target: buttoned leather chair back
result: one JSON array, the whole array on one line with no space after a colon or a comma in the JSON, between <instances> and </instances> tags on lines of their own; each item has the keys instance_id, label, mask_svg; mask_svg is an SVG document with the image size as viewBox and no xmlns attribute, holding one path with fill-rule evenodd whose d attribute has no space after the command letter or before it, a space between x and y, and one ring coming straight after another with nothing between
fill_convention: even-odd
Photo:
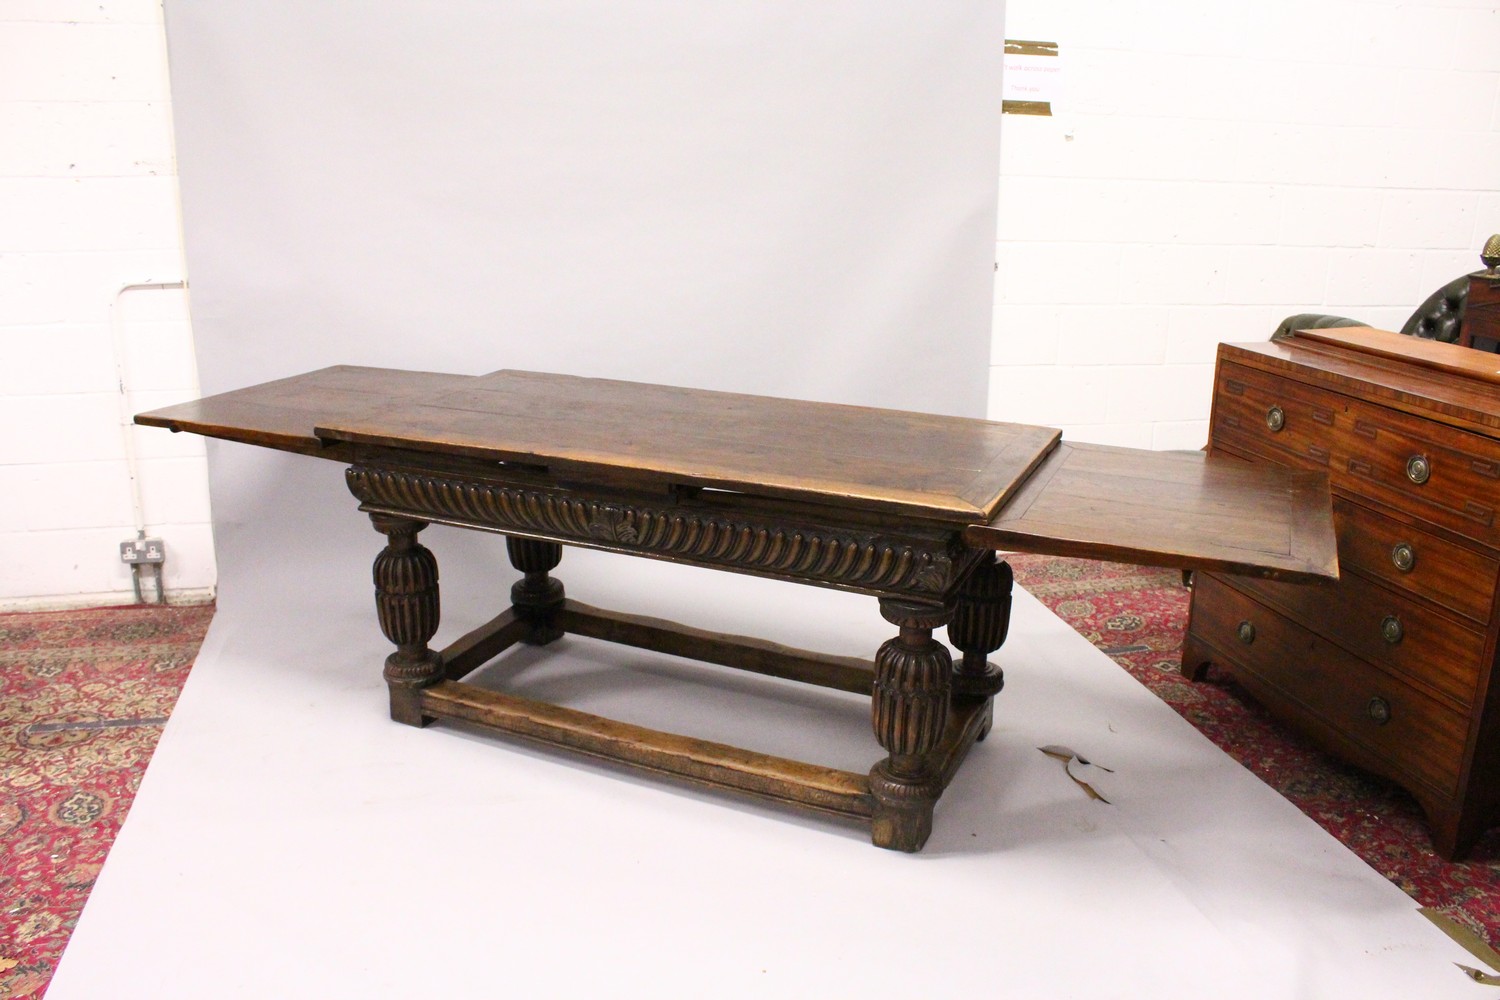
<instances>
[{"instance_id":1,"label":"buttoned leather chair back","mask_svg":"<svg viewBox=\"0 0 1500 1000\"><path fill-rule=\"evenodd\" d=\"M1464 275L1442 286L1423 302L1400 329L1401 334L1455 344L1459 340L1464 310L1468 295L1470 276ZM1298 329L1320 329L1342 327L1367 327L1368 323L1341 316L1304 313L1287 317L1277 328L1271 339L1278 339Z\"/></svg>"}]
</instances>

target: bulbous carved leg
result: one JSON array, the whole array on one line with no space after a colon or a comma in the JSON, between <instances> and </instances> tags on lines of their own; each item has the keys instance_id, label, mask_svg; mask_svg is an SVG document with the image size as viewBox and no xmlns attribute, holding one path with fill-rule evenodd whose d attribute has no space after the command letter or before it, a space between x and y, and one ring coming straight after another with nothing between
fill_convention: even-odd
<instances>
[{"instance_id":1,"label":"bulbous carved leg","mask_svg":"<svg viewBox=\"0 0 1500 1000\"><path fill-rule=\"evenodd\" d=\"M419 690L444 678L441 655L427 646L437 630L440 616L438 569L434 555L415 538L427 522L383 514L371 514L374 527L388 537L387 547L377 556L373 568L377 611L382 632L398 647L385 661L384 676L389 688L391 718L417 727L432 721L420 712Z\"/></svg>"},{"instance_id":2,"label":"bulbous carved leg","mask_svg":"<svg viewBox=\"0 0 1500 1000\"><path fill-rule=\"evenodd\" d=\"M940 740L947 721L953 665L948 649L932 638L932 630L945 624L952 615L951 608L881 599L881 615L901 628L899 635L883 644L876 656L872 716L876 738L890 756L875 765L869 777L876 806L872 820L872 839L876 846L911 852L919 850L930 835L933 809L942 791L942 776L928 756Z\"/></svg>"},{"instance_id":3,"label":"bulbous carved leg","mask_svg":"<svg viewBox=\"0 0 1500 1000\"><path fill-rule=\"evenodd\" d=\"M556 612L561 606L565 597L563 584L548 574L560 563L563 547L557 543L507 536L507 551L513 566L525 575L512 586L511 597L517 614L531 625L531 634L523 641L543 646L561 637L563 633L556 620Z\"/></svg>"},{"instance_id":4,"label":"bulbous carved leg","mask_svg":"<svg viewBox=\"0 0 1500 1000\"><path fill-rule=\"evenodd\" d=\"M999 693L1004 684L1003 672L999 666L988 662L987 657L1003 645L1008 631L1012 600L1013 573L1008 563L987 557L977 566L960 587L948 633L951 641L963 654L953 676L953 693L956 698L988 699ZM987 726L980 739L989 732Z\"/></svg>"}]
</instances>

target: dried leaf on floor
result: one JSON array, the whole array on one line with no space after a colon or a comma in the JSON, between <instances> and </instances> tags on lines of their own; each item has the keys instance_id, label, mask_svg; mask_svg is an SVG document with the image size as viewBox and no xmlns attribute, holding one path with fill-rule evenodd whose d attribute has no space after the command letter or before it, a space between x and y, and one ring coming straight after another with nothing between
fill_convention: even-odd
<instances>
[{"instance_id":1,"label":"dried leaf on floor","mask_svg":"<svg viewBox=\"0 0 1500 1000\"><path fill-rule=\"evenodd\" d=\"M1092 799L1110 805L1109 801L1096 787L1100 782L1101 774L1114 774L1112 769L1095 764L1067 747L1059 745L1048 745L1038 749L1046 755L1062 762L1069 777Z\"/></svg>"}]
</instances>

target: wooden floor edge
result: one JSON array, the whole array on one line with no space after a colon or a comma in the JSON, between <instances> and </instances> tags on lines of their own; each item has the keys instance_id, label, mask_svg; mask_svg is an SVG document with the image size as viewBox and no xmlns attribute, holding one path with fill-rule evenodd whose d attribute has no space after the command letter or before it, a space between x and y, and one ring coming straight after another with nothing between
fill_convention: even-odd
<instances>
[{"instance_id":1,"label":"wooden floor edge","mask_svg":"<svg viewBox=\"0 0 1500 1000\"><path fill-rule=\"evenodd\" d=\"M675 776L696 784L725 788L840 816L868 819L874 812L868 776L660 731L453 681L445 681L421 690L421 712L434 718L456 720L572 752L649 771Z\"/></svg>"}]
</instances>

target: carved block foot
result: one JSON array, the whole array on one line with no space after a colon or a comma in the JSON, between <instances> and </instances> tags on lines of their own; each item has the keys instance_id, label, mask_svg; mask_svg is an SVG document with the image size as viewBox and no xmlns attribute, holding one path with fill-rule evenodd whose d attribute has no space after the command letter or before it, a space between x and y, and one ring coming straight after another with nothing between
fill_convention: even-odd
<instances>
[{"instance_id":1,"label":"carved block foot","mask_svg":"<svg viewBox=\"0 0 1500 1000\"><path fill-rule=\"evenodd\" d=\"M932 630L946 623L953 613L949 607L881 599L881 614L900 629L899 635L883 644L876 656L871 720L877 740L891 755L871 769L870 784L876 807L872 822L872 841L878 846L905 851L919 851L930 832L933 808L942 790L942 780L930 755L942 736L948 718L953 668L949 650L932 638Z\"/></svg>"},{"instance_id":2,"label":"carved block foot","mask_svg":"<svg viewBox=\"0 0 1500 1000\"><path fill-rule=\"evenodd\" d=\"M423 728L434 720L422 714L420 706L420 690L444 678L441 655L429 649L423 658L415 661L405 660L400 652L394 653L387 658L383 674L388 686L390 701L390 715L394 721Z\"/></svg>"},{"instance_id":3,"label":"carved block foot","mask_svg":"<svg viewBox=\"0 0 1500 1000\"><path fill-rule=\"evenodd\" d=\"M438 570L434 555L417 541L416 535L427 526L425 522L381 514L371 514L374 527L388 537L387 546L376 558L373 568L377 612L382 631L398 648L385 660L384 676L389 688L391 717L396 721L421 727L431 721L420 712L420 689L443 679L442 657L427 645L437 630L440 617Z\"/></svg>"},{"instance_id":4,"label":"carved block foot","mask_svg":"<svg viewBox=\"0 0 1500 1000\"><path fill-rule=\"evenodd\" d=\"M979 563L960 587L948 631L950 640L963 654L955 669L952 684L955 697L987 698L999 693L1005 683L1001 667L989 662L987 657L1002 647L1008 632L1012 601L1013 573L1008 563L987 557Z\"/></svg>"},{"instance_id":5,"label":"carved block foot","mask_svg":"<svg viewBox=\"0 0 1500 1000\"><path fill-rule=\"evenodd\" d=\"M513 566L525 575L512 587L511 597L518 616L531 625L531 632L523 641L536 645L545 645L561 637L563 632L557 621L557 612L563 604L565 594L563 584L548 574L561 562L562 546L557 543L507 536L507 551Z\"/></svg>"},{"instance_id":6,"label":"carved block foot","mask_svg":"<svg viewBox=\"0 0 1500 1000\"><path fill-rule=\"evenodd\" d=\"M887 760L875 764L870 774L870 784L876 807L871 820L872 843L878 847L907 852L921 851L931 833L934 808L942 790L941 780L934 773L915 777L894 775Z\"/></svg>"}]
</instances>

